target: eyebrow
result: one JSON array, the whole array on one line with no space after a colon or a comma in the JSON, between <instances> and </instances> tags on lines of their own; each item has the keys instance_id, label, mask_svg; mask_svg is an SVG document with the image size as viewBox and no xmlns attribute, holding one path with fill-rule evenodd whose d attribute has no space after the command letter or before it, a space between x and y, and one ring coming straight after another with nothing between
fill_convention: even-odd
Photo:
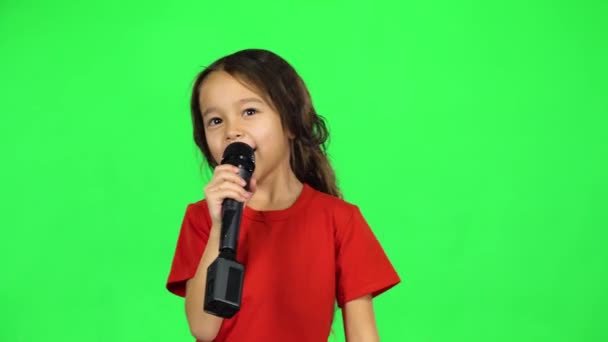
<instances>
[{"instance_id":1,"label":"eyebrow","mask_svg":"<svg viewBox=\"0 0 608 342\"><path fill-rule=\"evenodd\" d=\"M244 98L237 101L234 103L243 104L249 102L257 102L261 104L264 104L264 102L257 98L251 97L249 98ZM204 117L213 111L217 111L217 108L215 107L211 107L204 109L202 112L202 117Z\"/></svg>"}]
</instances>

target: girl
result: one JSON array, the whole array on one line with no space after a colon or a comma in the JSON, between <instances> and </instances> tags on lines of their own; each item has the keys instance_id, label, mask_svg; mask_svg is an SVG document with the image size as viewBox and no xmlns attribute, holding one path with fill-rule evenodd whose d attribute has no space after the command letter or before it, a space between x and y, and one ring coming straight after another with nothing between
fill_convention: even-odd
<instances>
[{"instance_id":1,"label":"girl","mask_svg":"<svg viewBox=\"0 0 608 342\"><path fill-rule=\"evenodd\" d=\"M316 112L305 84L292 67L283 59L270 51L249 49L223 57L201 72L196 79L191 97L191 111L195 141L213 172L212 180L204 187L205 199L187 206L166 288L176 295L185 297L186 314L191 333L199 341L327 341L332 323L335 301L342 310L346 338L349 342L378 340L371 299L399 283L400 279L357 206L343 200L325 150L328 133L323 119ZM218 256L222 200L231 198L245 203L238 242L236 261L246 266L240 311L228 320L203 312L207 268ZM256 164L248 192L236 166L219 164L225 147L236 140L254 147Z\"/></svg>"}]
</instances>

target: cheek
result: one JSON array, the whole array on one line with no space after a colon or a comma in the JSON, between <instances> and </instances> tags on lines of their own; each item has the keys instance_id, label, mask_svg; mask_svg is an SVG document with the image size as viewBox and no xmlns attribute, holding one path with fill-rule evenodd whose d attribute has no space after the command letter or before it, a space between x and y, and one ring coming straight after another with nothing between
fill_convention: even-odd
<instances>
[{"instance_id":1,"label":"cheek","mask_svg":"<svg viewBox=\"0 0 608 342\"><path fill-rule=\"evenodd\" d=\"M218 150L221 148L215 141L212 137L207 136L206 140L207 144L208 147L212 157L213 157L218 164L221 160L222 151Z\"/></svg>"},{"instance_id":2,"label":"cheek","mask_svg":"<svg viewBox=\"0 0 608 342\"><path fill-rule=\"evenodd\" d=\"M259 132L265 141L269 141L276 145L277 144L282 144L285 139L285 135L282 127L280 123L274 122L270 122L263 127Z\"/></svg>"}]
</instances>

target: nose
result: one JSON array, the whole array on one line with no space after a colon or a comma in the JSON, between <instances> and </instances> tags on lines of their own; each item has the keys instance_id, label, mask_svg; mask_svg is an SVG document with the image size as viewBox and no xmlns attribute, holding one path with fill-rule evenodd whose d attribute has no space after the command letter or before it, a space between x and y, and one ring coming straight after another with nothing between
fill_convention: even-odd
<instances>
[{"instance_id":1,"label":"nose","mask_svg":"<svg viewBox=\"0 0 608 342\"><path fill-rule=\"evenodd\" d=\"M230 123L227 128L225 136L225 140L228 141L234 141L239 139L243 137L243 133L240 127L237 123Z\"/></svg>"}]
</instances>

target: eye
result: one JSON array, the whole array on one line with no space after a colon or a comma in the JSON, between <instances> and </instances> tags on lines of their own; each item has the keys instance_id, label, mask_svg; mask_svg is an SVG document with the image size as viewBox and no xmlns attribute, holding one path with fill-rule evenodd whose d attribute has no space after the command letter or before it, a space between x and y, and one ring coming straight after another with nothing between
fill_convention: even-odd
<instances>
[{"instance_id":1,"label":"eye","mask_svg":"<svg viewBox=\"0 0 608 342\"><path fill-rule=\"evenodd\" d=\"M219 118L215 117L208 120L208 126L211 126L221 123L222 120Z\"/></svg>"},{"instance_id":2,"label":"eye","mask_svg":"<svg viewBox=\"0 0 608 342\"><path fill-rule=\"evenodd\" d=\"M244 110L243 113L247 115L252 115L258 112L257 109L253 108L248 108Z\"/></svg>"}]
</instances>

